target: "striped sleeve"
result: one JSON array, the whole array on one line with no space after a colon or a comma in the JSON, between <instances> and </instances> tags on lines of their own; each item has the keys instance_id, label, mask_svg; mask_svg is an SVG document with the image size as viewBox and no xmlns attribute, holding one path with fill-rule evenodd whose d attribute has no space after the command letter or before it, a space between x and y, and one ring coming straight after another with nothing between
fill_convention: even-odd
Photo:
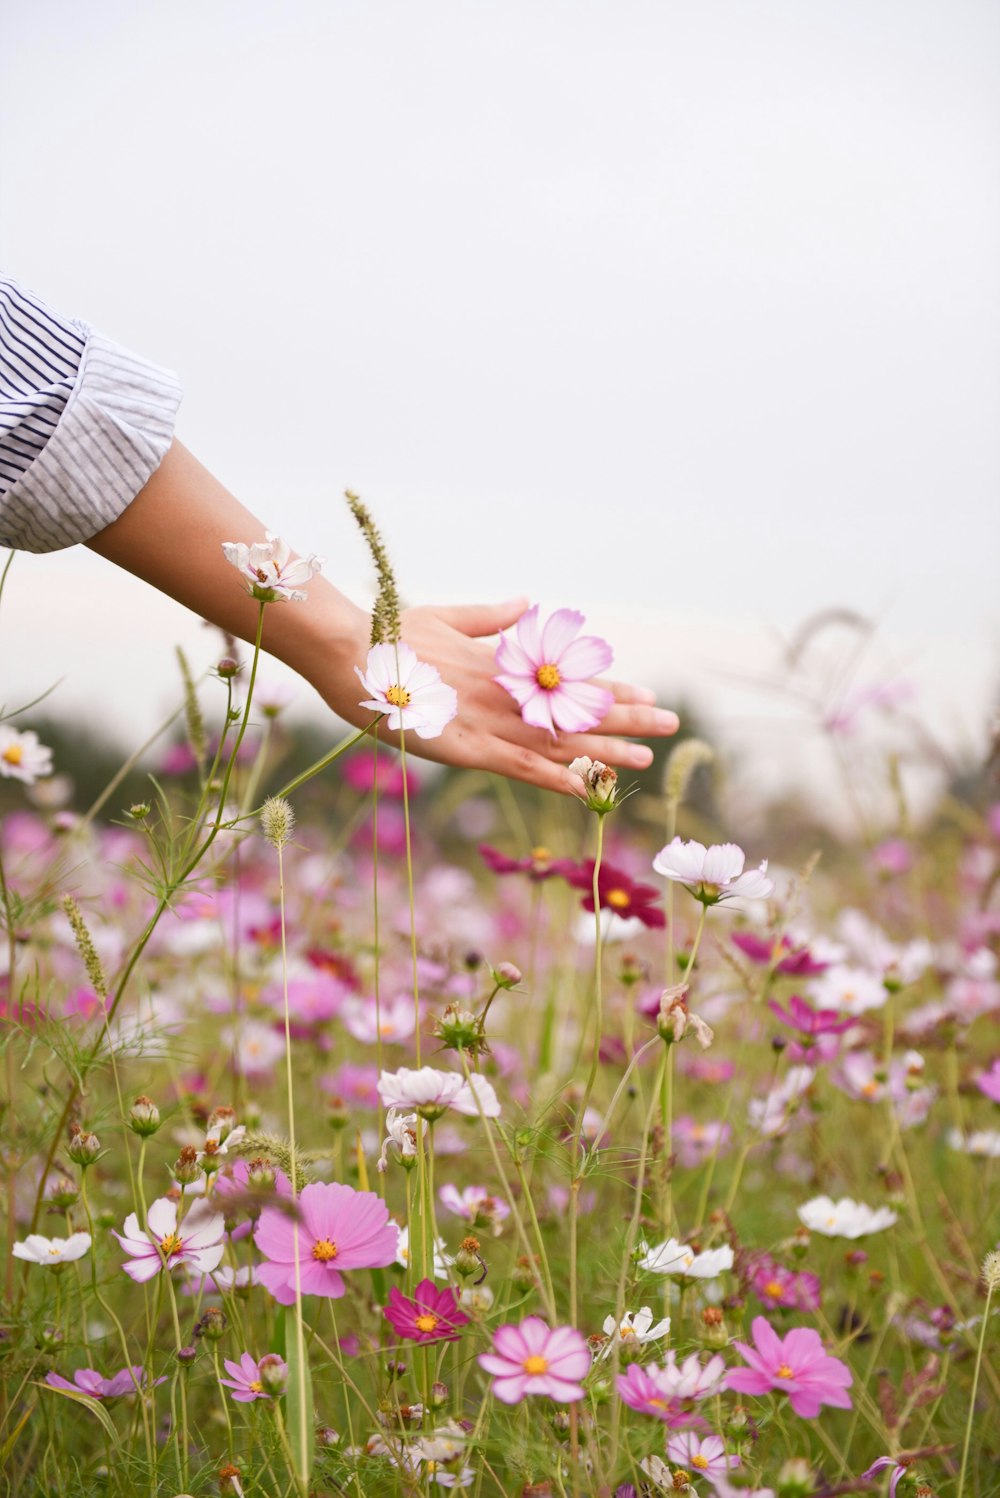
<instances>
[{"instance_id":1,"label":"striped sleeve","mask_svg":"<svg viewBox=\"0 0 1000 1498\"><path fill-rule=\"evenodd\" d=\"M61 317L15 281L0 277L0 545L39 553L60 549L89 539L120 515L159 465L170 444L181 393L176 377L126 350L84 323Z\"/></svg>"}]
</instances>

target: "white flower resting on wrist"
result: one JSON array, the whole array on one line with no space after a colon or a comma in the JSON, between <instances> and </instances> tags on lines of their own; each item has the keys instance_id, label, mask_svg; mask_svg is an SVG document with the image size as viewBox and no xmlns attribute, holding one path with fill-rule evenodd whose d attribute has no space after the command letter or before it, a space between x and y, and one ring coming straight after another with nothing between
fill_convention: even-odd
<instances>
[{"instance_id":1,"label":"white flower resting on wrist","mask_svg":"<svg viewBox=\"0 0 1000 1498\"><path fill-rule=\"evenodd\" d=\"M248 579L250 593L261 602L284 601L304 601L306 597L303 587L322 569L325 559L312 553L305 559L290 561L290 549L284 541L268 532L264 543L221 543L225 558Z\"/></svg>"},{"instance_id":2,"label":"white flower resting on wrist","mask_svg":"<svg viewBox=\"0 0 1000 1498\"><path fill-rule=\"evenodd\" d=\"M387 728L395 731L412 729L421 738L438 737L457 712L457 694L453 688L443 683L436 668L419 660L411 647L402 642L375 644L368 653L365 672L354 668L368 695L359 705L386 715Z\"/></svg>"}]
</instances>

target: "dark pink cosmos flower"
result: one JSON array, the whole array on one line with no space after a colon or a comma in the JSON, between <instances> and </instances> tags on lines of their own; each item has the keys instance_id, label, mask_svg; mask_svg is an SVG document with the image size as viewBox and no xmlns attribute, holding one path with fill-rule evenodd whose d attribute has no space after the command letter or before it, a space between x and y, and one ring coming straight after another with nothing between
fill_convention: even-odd
<instances>
[{"instance_id":1,"label":"dark pink cosmos flower","mask_svg":"<svg viewBox=\"0 0 1000 1498\"><path fill-rule=\"evenodd\" d=\"M803 1311L813 1311L819 1308L821 1297L821 1282L818 1276L806 1271L793 1271L781 1265L767 1253L754 1257L750 1269L750 1284L754 1293L767 1309L789 1309Z\"/></svg>"},{"instance_id":2,"label":"dark pink cosmos flower","mask_svg":"<svg viewBox=\"0 0 1000 1498\"><path fill-rule=\"evenodd\" d=\"M609 910L623 919L636 918L649 928L664 928L666 916L658 904L661 892L658 888L634 881L625 871L603 862L598 872L598 892L602 910ZM594 860L586 860L581 865L569 864L561 872L570 884L585 892L582 901L583 908L592 912L595 908L593 893Z\"/></svg>"},{"instance_id":3,"label":"dark pink cosmos flower","mask_svg":"<svg viewBox=\"0 0 1000 1498\"><path fill-rule=\"evenodd\" d=\"M993 1061L989 1070L981 1074L976 1080L976 1085L982 1094L994 1102L1000 1104L1000 1056Z\"/></svg>"},{"instance_id":4,"label":"dark pink cosmos flower","mask_svg":"<svg viewBox=\"0 0 1000 1498\"><path fill-rule=\"evenodd\" d=\"M124 1368L110 1378L105 1378L89 1367L76 1370L71 1381L53 1372L46 1374L46 1382L50 1387L74 1393L83 1393L98 1400L108 1400L166 1383L166 1376L158 1378L150 1385L146 1378L146 1371L141 1365Z\"/></svg>"},{"instance_id":5,"label":"dark pink cosmos flower","mask_svg":"<svg viewBox=\"0 0 1000 1498\"><path fill-rule=\"evenodd\" d=\"M339 1299L346 1291L341 1270L385 1267L397 1260L398 1230L390 1221L387 1205L373 1192L360 1192L340 1183L314 1183L305 1187L297 1198L302 1220L297 1226L285 1212L267 1206L261 1214L254 1232L256 1245L267 1261L258 1266L258 1277L280 1304L289 1305L295 1302L297 1237L301 1293Z\"/></svg>"},{"instance_id":6,"label":"dark pink cosmos flower","mask_svg":"<svg viewBox=\"0 0 1000 1498\"><path fill-rule=\"evenodd\" d=\"M503 854L488 844L480 844L478 851L489 868L496 874L527 873L532 880L541 881L556 875L566 876L566 871L575 867L571 860L554 858L549 849L541 846L533 848L528 856L515 858Z\"/></svg>"},{"instance_id":7,"label":"dark pink cosmos flower","mask_svg":"<svg viewBox=\"0 0 1000 1498\"><path fill-rule=\"evenodd\" d=\"M540 1317L530 1316L518 1325L508 1324L497 1328L494 1334L493 1352L479 1355L478 1361L481 1367L494 1378L492 1390L496 1398L507 1404L517 1404L528 1395L543 1395L561 1403L572 1403L586 1397L581 1381L590 1370L592 1358L586 1341L580 1332L569 1326L551 1328Z\"/></svg>"},{"instance_id":8,"label":"dark pink cosmos flower","mask_svg":"<svg viewBox=\"0 0 1000 1498\"><path fill-rule=\"evenodd\" d=\"M469 1317L459 1309L455 1292L450 1287L438 1288L431 1279L425 1278L416 1287L412 1298L404 1296L395 1286L390 1291L389 1303L384 1309L384 1314L398 1337L422 1344L458 1340L461 1327L469 1323Z\"/></svg>"},{"instance_id":9,"label":"dark pink cosmos flower","mask_svg":"<svg viewBox=\"0 0 1000 1498\"><path fill-rule=\"evenodd\" d=\"M840 1011L833 1009L815 1009L801 997L793 995L789 999L787 1008L775 1000L769 1000L769 1008L783 1023L809 1037L830 1034L834 1035L843 1033L856 1022L853 1016L843 1017Z\"/></svg>"},{"instance_id":10,"label":"dark pink cosmos flower","mask_svg":"<svg viewBox=\"0 0 1000 1498\"><path fill-rule=\"evenodd\" d=\"M775 942L764 938L751 931L732 932L732 941L751 961L759 965L768 966L774 965L775 971L800 976L812 976L825 971L828 964L814 959L805 946L794 946L787 936L782 936Z\"/></svg>"},{"instance_id":11,"label":"dark pink cosmos flower","mask_svg":"<svg viewBox=\"0 0 1000 1498\"><path fill-rule=\"evenodd\" d=\"M608 668L614 657L609 643L595 636L579 636L585 616L569 609L559 609L541 626L537 604L526 611L512 629L501 632L495 659L500 672L494 679L517 700L524 722L547 730L555 737L557 731L583 732L597 725L613 705L612 693L590 680Z\"/></svg>"},{"instance_id":12,"label":"dark pink cosmos flower","mask_svg":"<svg viewBox=\"0 0 1000 1498\"><path fill-rule=\"evenodd\" d=\"M377 755L373 750L361 750L351 755L344 764L343 779L354 789L363 793L369 793L377 786L380 797L402 798L404 793L404 773L398 756L383 751ZM408 765L405 778L405 788L408 796L415 796L421 787L418 775Z\"/></svg>"},{"instance_id":13,"label":"dark pink cosmos flower","mask_svg":"<svg viewBox=\"0 0 1000 1498\"><path fill-rule=\"evenodd\" d=\"M853 1403L846 1391L854 1380L846 1364L826 1353L819 1334L810 1328L794 1328L783 1338L779 1337L764 1317L756 1317L751 1325L755 1347L737 1340L733 1345L750 1366L731 1370L725 1377L724 1387L742 1393L761 1395L770 1392L787 1393L793 1412L804 1418L815 1418L823 1405L850 1409Z\"/></svg>"},{"instance_id":14,"label":"dark pink cosmos flower","mask_svg":"<svg viewBox=\"0 0 1000 1498\"><path fill-rule=\"evenodd\" d=\"M224 1360L224 1366L230 1376L219 1381L232 1390L232 1397L235 1402L249 1403L261 1399L272 1399L272 1389L279 1389L287 1376L287 1366L282 1359L273 1354L266 1355L268 1366L267 1378L272 1387L268 1390L262 1377L261 1368L262 1358L259 1363L249 1352L244 1352L238 1362L228 1359Z\"/></svg>"}]
</instances>

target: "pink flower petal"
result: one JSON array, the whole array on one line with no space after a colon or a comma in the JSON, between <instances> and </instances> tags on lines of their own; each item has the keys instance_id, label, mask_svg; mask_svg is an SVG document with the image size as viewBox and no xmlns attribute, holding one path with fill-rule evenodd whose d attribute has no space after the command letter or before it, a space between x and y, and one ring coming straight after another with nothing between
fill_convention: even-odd
<instances>
[{"instance_id":1,"label":"pink flower petal","mask_svg":"<svg viewBox=\"0 0 1000 1498\"><path fill-rule=\"evenodd\" d=\"M584 636L569 645L557 662L561 677L565 680L585 681L601 674L612 665L614 657L612 647L601 638L593 636Z\"/></svg>"},{"instance_id":2,"label":"pink flower petal","mask_svg":"<svg viewBox=\"0 0 1000 1498\"><path fill-rule=\"evenodd\" d=\"M558 609L548 618L541 635L541 656L543 662L561 664L563 654L578 634L585 621L585 616L572 609Z\"/></svg>"}]
</instances>

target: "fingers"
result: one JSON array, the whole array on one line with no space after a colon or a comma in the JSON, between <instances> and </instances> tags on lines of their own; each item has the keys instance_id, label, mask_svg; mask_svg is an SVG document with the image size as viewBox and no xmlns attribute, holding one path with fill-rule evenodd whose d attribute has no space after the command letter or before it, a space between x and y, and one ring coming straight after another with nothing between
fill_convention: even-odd
<instances>
[{"instance_id":1,"label":"fingers","mask_svg":"<svg viewBox=\"0 0 1000 1498\"><path fill-rule=\"evenodd\" d=\"M639 704L618 704L610 709L598 726L601 733L641 738L655 738L671 736L677 732L680 718L672 710Z\"/></svg>"},{"instance_id":2,"label":"fingers","mask_svg":"<svg viewBox=\"0 0 1000 1498\"><path fill-rule=\"evenodd\" d=\"M529 606L529 600L522 596L496 605L474 605L437 607L433 610L437 617L458 631L472 637L490 636L514 624Z\"/></svg>"},{"instance_id":3,"label":"fingers","mask_svg":"<svg viewBox=\"0 0 1000 1498\"><path fill-rule=\"evenodd\" d=\"M593 685L599 686L611 692L617 703L638 703L648 705L656 705L656 693L650 689L636 686L630 683L619 682L601 678L595 678Z\"/></svg>"}]
</instances>

